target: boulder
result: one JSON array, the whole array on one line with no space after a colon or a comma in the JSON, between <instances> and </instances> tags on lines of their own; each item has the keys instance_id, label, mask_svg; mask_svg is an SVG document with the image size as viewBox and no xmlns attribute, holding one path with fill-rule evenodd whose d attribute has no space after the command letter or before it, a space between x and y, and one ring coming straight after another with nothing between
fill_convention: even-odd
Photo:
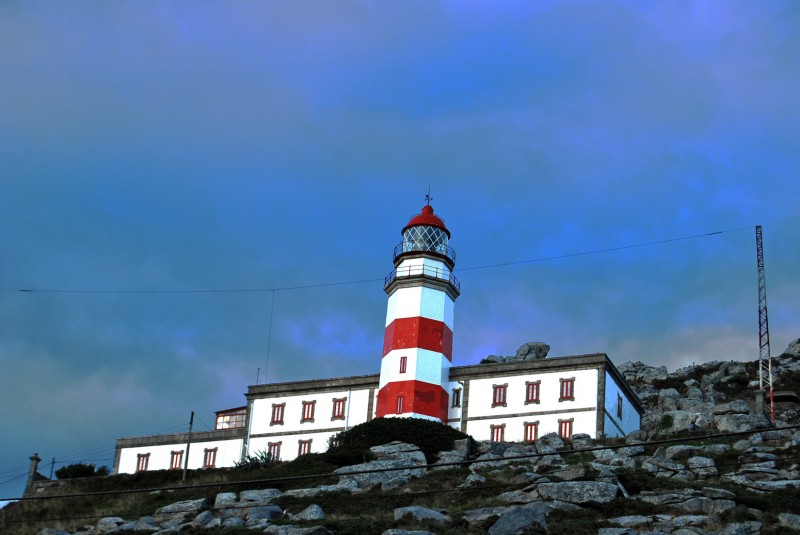
<instances>
[{"instance_id":1,"label":"boulder","mask_svg":"<svg viewBox=\"0 0 800 535\"><path fill-rule=\"evenodd\" d=\"M715 405L712 410L712 415L741 414L748 414L750 411L749 405L743 400L735 400L727 403Z\"/></svg>"},{"instance_id":2,"label":"boulder","mask_svg":"<svg viewBox=\"0 0 800 535\"><path fill-rule=\"evenodd\" d=\"M161 529L159 523L151 516L143 516L138 519L134 524L131 530L140 533L153 533L158 531Z\"/></svg>"},{"instance_id":3,"label":"boulder","mask_svg":"<svg viewBox=\"0 0 800 535\"><path fill-rule=\"evenodd\" d=\"M488 530L489 535L513 535L520 534L527 531L532 527L538 527L544 530L548 529L546 518L548 508L543 506L540 502L531 506L517 507L502 515Z\"/></svg>"},{"instance_id":4,"label":"boulder","mask_svg":"<svg viewBox=\"0 0 800 535\"><path fill-rule=\"evenodd\" d=\"M206 502L205 498L200 499L179 501L157 509L154 516L156 521L163 522L166 520L183 519L190 515L196 515L201 508L205 506Z\"/></svg>"},{"instance_id":5,"label":"boulder","mask_svg":"<svg viewBox=\"0 0 800 535\"><path fill-rule=\"evenodd\" d=\"M412 530L394 529L389 529L381 533L381 535L436 535L435 533L427 531Z\"/></svg>"},{"instance_id":6,"label":"boulder","mask_svg":"<svg viewBox=\"0 0 800 535\"><path fill-rule=\"evenodd\" d=\"M391 460L399 460L406 461L410 464L419 465L425 465L427 462L424 454L416 445L395 441L388 444L380 446L374 446L369 449L376 461Z\"/></svg>"},{"instance_id":7,"label":"boulder","mask_svg":"<svg viewBox=\"0 0 800 535\"><path fill-rule=\"evenodd\" d=\"M320 506L316 504L312 504L299 513L292 516L293 520L309 521L313 521L322 520L326 519L326 515L323 510Z\"/></svg>"},{"instance_id":8,"label":"boulder","mask_svg":"<svg viewBox=\"0 0 800 535\"><path fill-rule=\"evenodd\" d=\"M692 456L687 461L687 466L698 478L703 479L710 477L715 477L718 475L718 471L715 465L715 461L711 458L699 456Z\"/></svg>"},{"instance_id":9,"label":"boulder","mask_svg":"<svg viewBox=\"0 0 800 535\"><path fill-rule=\"evenodd\" d=\"M394 519L397 521L409 517L416 521L430 521L439 524L445 524L451 522L452 520L449 516L439 511L423 507L415 506L407 506L409 507L396 508L394 511Z\"/></svg>"},{"instance_id":10,"label":"boulder","mask_svg":"<svg viewBox=\"0 0 800 535\"><path fill-rule=\"evenodd\" d=\"M800 515L785 513L780 513L778 517L780 525L794 530L800 530Z\"/></svg>"},{"instance_id":11,"label":"boulder","mask_svg":"<svg viewBox=\"0 0 800 535\"><path fill-rule=\"evenodd\" d=\"M722 432L741 432L750 431L755 428L751 417L747 414L726 414L724 415L718 415L714 416L714 424L717 429Z\"/></svg>"},{"instance_id":12,"label":"boulder","mask_svg":"<svg viewBox=\"0 0 800 535\"><path fill-rule=\"evenodd\" d=\"M267 520L269 521L283 517L283 510L279 505L272 505L258 506L254 507L247 513L246 520L248 522L255 520Z\"/></svg>"},{"instance_id":13,"label":"boulder","mask_svg":"<svg viewBox=\"0 0 800 535\"><path fill-rule=\"evenodd\" d=\"M119 526L125 523L124 519L120 517L104 517L99 520L95 526L94 533L101 534L109 533L110 531L114 530Z\"/></svg>"},{"instance_id":14,"label":"boulder","mask_svg":"<svg viewBox=\"0 0 800 535\"><path fill-rule=\"evenodd\" d=\"M245 490L240 493L240 501L244 505L250 506L253 505L266 505L276 498L281 496L282 492L278 489L260 489L256 490Z\"/></svg>"},{"instance_id":15,"label":"boulder","mask_svg":"<svg viewBox=\"0 0 800 535\"><path fill-rule=\"evenodd\" d=\"M665 411L674 411L678 409L678 401L681 397L677 390L673 388L668 388L660 391L658 395L658 406Z\"/></svg>"},{"instance_id":16,"label":"boulder","mask_svg":"<svg viewBox=\"0 0 800 535\"><path fill-rule=\"evenodd\" d=\"M572 482L549 483L541 483L536 486L534 491L543 499L557 500L570 503L577 504L595 503L598 504L607 503L613 500L617 495L619 489L616 484L606 482L584 481L570 481Z\"/></svg>"},{"instance_id":17,"label":"boulder","mask_svg":"<svg viewBox=\"0 0 800 535\"><path fill-rule=\"evenodd\" d=\"M497 506L493 507L486 507L465 511L462 516L463 520L470 524L481 524L486 521L500 516L516 508L515 507L509 506Z\"/></svg>"},{"instance_id":18,"label":"boulder","mask_svg":"<svg viewBox=\"0 0 800 535\"><path fill-rule=\"evenodd\" d=\"M537 360L546 358L551 346L543 342L528 342L519 347L515 355L514 359L521 360Z\"/></svg>"},{"instance_id":19,"label":"boulder","mask_svg":"<svg viewBox=\"0 0 800 535\"><path fill-rule=\"evenodd\" d=\"M678 460L687 459L693 455L696 451L700 449L698 446L682 445L675 445L667 447L665 451L665 455L667 459Z\"/></svg>"}]
</instances>

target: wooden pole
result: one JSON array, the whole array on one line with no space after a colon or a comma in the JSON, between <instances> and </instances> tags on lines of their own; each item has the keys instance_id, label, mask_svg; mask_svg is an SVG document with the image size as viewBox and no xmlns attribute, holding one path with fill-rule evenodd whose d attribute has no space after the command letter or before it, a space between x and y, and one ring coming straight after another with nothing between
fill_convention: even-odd
<instances>
[{"instance_id":1,"label":"wooden pole","mask_svg":"<svg viewBox=\"0 0 800 535\"><path fill-rule=\"evenodd\" d=\"M182 481L184 482L186 481L190 449L192 433L194 414L196 414L192 410L189 425L189 430L187 439L186 450L186 455L184 460L184 464L182 476Z\"/></svg>"}]
</instances>

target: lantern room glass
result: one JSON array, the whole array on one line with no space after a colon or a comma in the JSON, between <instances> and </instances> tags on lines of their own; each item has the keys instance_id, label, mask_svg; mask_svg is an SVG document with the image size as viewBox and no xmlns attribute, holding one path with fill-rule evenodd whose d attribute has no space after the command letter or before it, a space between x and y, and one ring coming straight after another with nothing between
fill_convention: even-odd
<instances>
[{"instance_id":1,"label":"lantern room glass","mask_svg":"<svg viewBox=\"0 0 800 535\"><path fill-rule=\"evenodd\" d=\"M437 227L425 225L421 225L408 228L403 234L403 241L402 248L403 252L419 251L434 252L447 256L448 244L448 238L446 232L442 229Z\"/></svg>"}]
</instances>

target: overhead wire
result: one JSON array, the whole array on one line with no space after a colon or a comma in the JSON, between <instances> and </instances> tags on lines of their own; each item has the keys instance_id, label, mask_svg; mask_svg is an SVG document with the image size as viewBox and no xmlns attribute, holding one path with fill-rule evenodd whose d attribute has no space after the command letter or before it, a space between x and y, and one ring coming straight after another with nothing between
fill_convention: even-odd
<instances>
[{"instance_id":1,"label":"overhead wire","mask_svg":"<svg viewBox=\"0 0 800 535\"><path fill-rule=\"evenodd\" d=\"M0 288L0 292L9 292L51 294L205 294L240 293L261 293L283 291L289 291L384 281L382 277L329 282L304 284L289 286L265 288L194 289L135 289L131 290L113 289L83 289L31 288ZM730 233L752 228L754 228L750 225L686 236L591 250L586 251L560 254L529 259L497 263L453 269L458 272L478 270L541 262L638 248L714 236Z\"/></svg>"},{"instance_id":2,"label":"overhead wire","mask_svg":"<svg viewBox=\"0 0 800 535\"><path fill-rule=\"evenodd\" d=\"M684 443L688 440L693 441L711 440L758 434L768 431L779 431L800 429L800 424L777 428L761 429L748 431L728 432L676 438L607 445L600 445L591 447L544 453L532 453L505 457L498 459L459 461L444 463L433 463L425 465L416 465L363 470L348 472L347 475L365 474L398 471L416 468L428 468L454 466L500 461L504 462L518 460L531 459L556 454L590 453L594 451L609 450L642 446L656 446L668 444ZM175 487L150 487L137 489L121 489L109 491L90 492L45 496L0 498L0 501L21 500L44 500L48 499L91 496L102 496L133 493L143 493L175 489ZM230 482L225 485L256 484L262 484L298 481L323 478L335 475L331 473L322 473L297 476L289 476ZM207 488L220 486L220 482L185 485L181 485L180 490Z\"/></svg>"},{"instance_id":3,"label":"overhead wire","mask_svg":"<svg viewBox=\"0 0 800 535\"><path fill-rule=\"evenodd\" d=\"M546 453L538 453L493 459L405 466L348 472L348 475L397 471L415 469L452 466L454 467L501 461L506 464L510 461L557 455L579 454L594 451L609 449L617 449L675 442L685 442L687 437L677 439L666 439L658 441L613 445L607 445ZM336 475L332 473L313 475L277 478L183 486L179 488L169 487L142 489L129 489L125 491L109 491L97 493L84 493L46 497L26 498L23 500L57 498L66 498L165 490L186 490L194 488L230 487L247 484L277 482L301 479L318 479ZM506 490L515 488L522 489L533 484L536 480L522 483L511 482L498 484L469 487L459 487L437 490L404 492L399 494L382 494L382 499L404 499L453 493L483 492L487 490ZM45 521L57 521L80 520L101 518L107 514L66 517L37 518L33 520L20 519L4 521L6 523L27 523ZM684 467L680 470L656 466L654 471L645 469L627 471L620 475L653 475L657 477L660 472L691 472L692 468ZM353 501L352 495L342 496L321 494L313 496L313 502L319 504ZM760 430L688 437L692 440L708 439L732 436L763 433L764 429ZM725 468L734 466L757 465L770 461L756 459L751 461L739 461L715 464L715 468ZM793 461L800 460L800 456L795 455L777 456L773 461ZM240 504L213 508L217 510L225 510L242 508ZM152 511L130 512L129 516L140 516L151 515ZM798 429L800 425L780 427L775 430ZM171 510L176 513L195 511L188 508L184 510ZM595 478L611 477L600 474ZM15 500L1 497L0 500ZM547 477L547 473L540 476Z\"/></svg>"}]
</instances>

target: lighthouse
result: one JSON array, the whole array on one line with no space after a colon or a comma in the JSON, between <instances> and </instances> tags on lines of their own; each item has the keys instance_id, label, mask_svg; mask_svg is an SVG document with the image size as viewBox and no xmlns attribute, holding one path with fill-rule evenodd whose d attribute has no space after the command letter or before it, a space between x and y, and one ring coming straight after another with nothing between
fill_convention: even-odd
<instances>
[{"instance_id":1,"label":"lighthouse","mask_svg":"<svg viewBox=\"0 0 800 535\"><path fill-rule=\"evenodd\" d=\"M430 204L431 196L426 196L427 202L419 214L414 215L402 229L402 242L394 248L394 269L385 279L384 289L388 297L382 361L376 411L376 417L416 417L447 422L449 377L452 358L454 315L454 303L460 293L460 284L452 272L455 265L455 252L449 245L450 232Z\"/></svg>"}]
</instances>

